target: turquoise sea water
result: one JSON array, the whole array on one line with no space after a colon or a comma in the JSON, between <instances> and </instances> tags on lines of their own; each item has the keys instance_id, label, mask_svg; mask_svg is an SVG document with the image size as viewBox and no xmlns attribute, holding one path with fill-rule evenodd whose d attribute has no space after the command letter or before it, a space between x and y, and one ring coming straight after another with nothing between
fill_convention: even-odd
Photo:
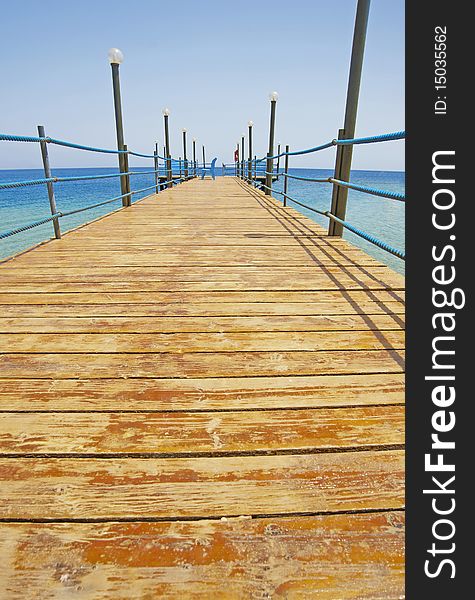
<instances>
[{"instance_id":1,"label":"turquoise sea water","mask_svg":"<svg viewBox=\"0 0 475 600\"><path fill-rule=\"evenodd\" d=\"M404 203L381 198L350 190L347 214L347 221L399 249L404 249ZM49 207L46 185L0 190L0 232L49 216ZM117 178L88 181L68 182L55 184L55 192L58 211L72 210L111 198L120 194L120 184ZM324 211L330 209L332 185L328 184L308 183L289 179L288 194L308 205ZM52 222L0 241L0 259L15 254L51 237L53 229ZM377 188L404 193L404 173L379 171L353 171L351 179L355 182ZM99 217L121 206L120 201L60 219L61 227L64 232ZM376 258L399 272L404 272L404 262L381 250L351 233L345 231L344 237ZM0 170L0 183L43 178L43 170ZM113 172L112 168L82 168L78 169L54 169L54 176L75 176L96 175ZM314 169L291 169L288 173L303 177L321 178L333 175L332 170ZM131 178L132 190L154 185L153 175L146 174ZM293 206L305 215L326 227L328 223L327 219L298 206ZM132 197L136 201L150 193L149 191ZM282 190L282 179L274 184L276 190ZM277 200L281 200L282 196L276 195ZM134 167L134 171L143 170Z\"/></svg>"}]
</instances>

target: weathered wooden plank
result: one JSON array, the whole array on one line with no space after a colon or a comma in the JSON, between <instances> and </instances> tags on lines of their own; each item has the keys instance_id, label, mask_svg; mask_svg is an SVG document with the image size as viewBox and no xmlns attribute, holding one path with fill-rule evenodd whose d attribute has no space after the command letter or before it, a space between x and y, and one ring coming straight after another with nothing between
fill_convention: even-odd
<instances>
[{"instance_id":1,"label":"weathered wooden plank","mask_svg":"<svg viewBox=\"0 0 475 600\"><path fill-rule=\"evenodd\" d=\"M227 412L179 413L95 413L93 420L89 413L23 413L3 414L0 420L0 454L95 454L131 454L135 453L164 454L229 453L318 450L399 445L404 444L404 406L387 406L376 408L343 408L311 410L287 410Z\"/></svg>"},{"instance_id":2,"label":"weathered wooden plank","mask_svg":"<svg viewBox=\"0 0 475 600\"><path fill-rule=\"evenodd\" d=\"M40 280L61 281L88 281L119 280L145 280L157 282L156 290L166 291L246 289L255 290L275 289L288 290L302 289L311 290L397 290L405 288L399 275L384 269L367 271L364 267L347 267L338 274L330 269L315 269L303 274L288 272L284 270L279 272L273 268L266 271L244 266L233 271L222 265L215 273L210 273L204 267L191 271L185 266L168 269L164 267L115 267L98 266L92 271L87 267L73 267L70 262L68 267L40 267L32 271L28 269L11 269L9 275L10 281L36 281ZM208 273L210 278L205 278Z\"/></svg>"},{"instance_id":3,"label":"weathered wooden plank","mask_svg":"<svg viewBox=\"0 0 475 600\"><path fill-rule=\"evenodd\" d=\"M324 512L402 508L404 504L404 454L398 450L388 450L301 455L251 456L206 458L125 458L120 460L53 458L24 458L20 460L0 459L0 518L17 519L135 518L167 518L280 514L292 512Z\"/></svg>"},{"instance_id":4,"label":"weathered wooden plank","mask_svg":"<svg viewBox=\"0 0 475 600\"><path fill-rule=\"evenodd\" d=\"M103 304L72 304L28 305L17 304L9 305L2 305L1 310L4 317L61 317L72 314L77 317L140 316L184 317L191 316L265 316L276 315L283 316L292 315L296 316L335 315L367 315L369 320L373 314L404 314L404 308L399 302L378 303L378 302L359 304L348 302L330 302L320 304L292 303L279 304L267 303L244 303L234 304L230 303L190 304L147 304L131 303L117 304L113 303Z\"/></svg>"},{"instance_id":5,"label":"weathered wooden plank","mask_svg":"<svg viewBox=\"0 0 475 600\"><path fill-rule=\"evenodd\" d=\"M8 598L35 598L39 599L68 597L89 598L179 598L185 600L263 598L317 598L321 600L393 600L404 597L404 514L399 511L358 515L331 515L307 517L252 519L230 519L224 521L174 522L158 523L0 524L2 560L0 566L0 585Z\"/></svg>"},{"instance_id":6,"label":"weathered wooden plank","mask_svg":"<svg viewBox=\"0 0 475 600\"><path fill-rule=\"evenodd\" d=\"M8 352L43 353L65 353L69 352L102 353L126 352L137 353L187 352L191 353L200 352L288 351L357 350L404 349L404 331L375 330L374 331L328 332L251 332L236 333L232 332L164 333L128 333L106 334L97 332L89 334L30 334L0 334L0 353Z\"/></svg>"},{"instance_id":7,"label":"weathered wooden plank","mask_svg":"<svg viewBox=\"0 0 475 600\"><path fill-rule=\"evenodd\" d=\"M237 290L221 291L217 290L201 291L154 291L153 282L85 282L37 282L19 282L4 285L0 298L6 300L6 304L14 304L21 300L23 304L36 303L35 299L46 294L52 294L46 298L49 302L63 298L71 300L76 297L86 302L88 298L99 300L103 297L109 303L114 301L146 304L155 303L180 303L184 304L203 303L260 303L264 302L276 304L289 303L314 303L317 310L320 302L332 302L336 304L344 302L359 305L366 303L370 308L373 303L397 302L404 305L405 291L380 290L370 291L312 291L298 290L294 291L282 290Z\"/></svg>"},{"instance_id":8,"label":"weathered wooden plank","mask_svg":"<svg viewBox=\"0 0 475 600\"><path fill-rule=\"evenodd\" d=\"M365 406L404 403L404 373L326 376L272 377L228 378L174 379L87 379L83 372L80 379L2 379L0 387L0 411L132 411L249 410L254 409Z\"/></svg>"},{"instance_id":9,"label":"weathered wooden plank","mask_svg":"<svg viewBox=\"0 0 475 600\"><path fill-rule=\"evenodd\" d=\"M262 234L248 235L244 233L232 236L228 234L216 233L201 234L197 232L187 231L176 232L172 235L166 235L165 231L158 240L156 235L149 235L146 231L139 239L130 237L121 240L108 238L106 233L97 231L95 234L89 233L80 237L65 234L62 239L38 248L38 252L60 252L64 250L77 249L86 252L95 252L94 249L112 251L124 251L125 248L138 251L154 248L169 248L171 244L180 246L205 248L210 246L215 248L226 247L253 247L266 248L301 245L312 248L313 246L347 251L347 243L339 238L333 238L331 242L326 241L330 238L323 238L315 234L290 236L283 234ZM353 247L349 252L358 252Z\"/></svg>"},{"instance_id":10,"label":"weathered wooden plank","mask_svg":"<svg viewBox=\"0 0 475 600\"><path fill-rule=\"evenodd\" d=\"M404 354L402 350L363 350L359 351L285 352L270 352L170 353L156 354L152 353L92 354L0 354L0 371L3 377L40 378L44 377L54 379L81 377L99 378L216 377L277 376L328 374L398 373L403 370Z\"/></svg>"},{"instance_id":11,"label":"weathered wooden plank","mask_svg":"<svg viewBox=\"0 0 475 600\"><path fill-rule=\"evenodd\" d=\"M395 314L379 314L377 315L325 315L319 316L287 315L285 319L278 316L236 317L191 316L185 317L158 317L154 316L142 317L104 317L100 318L74 317L32 317L0 318L0 333L61 333L66 334L79 333L188 333L209 331L214 332L242 332L275 331L295 332L310 331L332 331L399 330L404 328L404 316Z\"/></svg>"}]
</instances>

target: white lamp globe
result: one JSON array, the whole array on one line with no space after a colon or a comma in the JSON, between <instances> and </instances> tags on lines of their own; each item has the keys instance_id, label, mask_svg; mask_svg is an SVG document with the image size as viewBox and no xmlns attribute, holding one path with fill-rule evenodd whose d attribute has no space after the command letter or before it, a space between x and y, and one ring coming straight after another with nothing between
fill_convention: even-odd
<instances>
[{"instance_id":1,"label":"white lamp globe","mask_svg":"<svg viewBox=\"0 0 475 600\"><path fill-rule=\"evenodd\" d=\"M166 107L162 110L164 116L169 116L170 114L170 109Z\"/></svg>"},{"instance_id":2,"label":"white lamp globe","mask_svg":"<svg viewBox=\"0 0 475 600\"><path fill-rule=\"evenodd\" d=\"M275 91L274 91L270 93L269 97L270 101L274 102L277 101L279 96L277 92Z\"/></svg>"},{"instance_id":3,"label":"white lamp globe","mask_svg":"<svg viewBox=\"0 0 475 600\"><path fill-rule=\"evenodd\" d=\"M110 64L120 64L123 62L124 58L123 54L120 49L116 48L110 48L108 52L108 57Z\"/></svg>"},{"instance_id":4,"label":"white lamp globe","mask_svg":"<svg viewBox=\"0 0 475 600\"><path fill-rule=\"evenodd\" d=\"M251 119L248 123L248 127L253 127L254 124L252 120Z\"/></svg>"}]
</instances>

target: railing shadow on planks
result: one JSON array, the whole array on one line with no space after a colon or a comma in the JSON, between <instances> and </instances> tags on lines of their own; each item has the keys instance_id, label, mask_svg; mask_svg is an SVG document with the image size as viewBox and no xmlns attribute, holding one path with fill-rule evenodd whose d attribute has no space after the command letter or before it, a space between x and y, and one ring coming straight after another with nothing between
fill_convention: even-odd
<instances>
[{"instance_id":1,"label":"railing shadow on planks","mask_svg":"<svg viewBox=\"0 0 475 600\"><path fill-rule=\"evenodd\" d=\"M400 202L405 202L405 194L371 187L340 179L343 149L356 145L385 142L405 139L405 132L401 131L373 136L347 139L341 139L342 129L339 138L317 146L291 152L288 145L285 151L280 152L280 146L277 154L264 156L260 158L256 156L223 165L224 174L229 172L250 184L266 191L270 194L276 194L281 196L283 200L283 206L287 206L287 201L329 219L329 235L340 235L343 228L400 259L405 261L405 252L390 245L371 234L361 230L345 220L346 200L342 203L339 193L341 189L358 191L375 196ZM302 177L289 173L289 156L300 156L321 151L336 146L335 172L333 177L318 178ZM333 184L331 210L323 211L304 203L288 194L288 180L297 180L309 183ZM272 186L272 182L281 177L283 178L283 191L277 190ZM285 167L280 169L280 158L285 158ZM278 162L274 170L274 161ZM335 229L335 224L339 225L339 229Z\"/></svg>"}]
</instances>

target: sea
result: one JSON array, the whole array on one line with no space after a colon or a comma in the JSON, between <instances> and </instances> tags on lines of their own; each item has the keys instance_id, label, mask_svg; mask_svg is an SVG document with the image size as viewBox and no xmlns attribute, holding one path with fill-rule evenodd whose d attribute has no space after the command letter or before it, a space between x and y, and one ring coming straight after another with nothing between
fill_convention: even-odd
<instances>
[{"instance_id":1,"label":"sea","mask_svg":"<svg viewBox=\"0 0 475 600\"><path fill-rule=\"evenodd\" d=\"M369 195L362 192L349 190L346 221L398 249L404 250L405 236L405 207L403 202ZM0 233L22 226L49 216L49 202L45 184L35 186L0 190ZM56 210L63 211L75 210L120 195L120 184L118 178L55 183ZM288 194L304 204L319 210L330 210L332 185L327 183L313 183L289 179ZM51 222L0 240L0 259L16 254L52 237L53 227ZM353 170L350 178L354 183L401 193L405 191L405 177L402 171L375 171ZM397 272L404 273L404 261L369 243L349 231L345 231L343 237ZM121 200L59 219L64 233L121 207ZM16 169L12 170L0 170L0 183L39 179L44 177L43 171L35 169ZM66 168L53 170L56 177L89 176L115 172L112 168ZM288 174L310 178L326 178L334 175L332 169L290 169ZM144 174L131 177L131 189L141 189L154 184L154 174ZM324 227L328 227L328 219L289 201L288 204ZM133 196L134 203L155 190L150 190ZM283 177L274 183L274 190L283 190ZM134 167L133 171L151 170ZM282 196L276 194L275 198L281 202ZM216 175L222 174L219 168Z\"/></svg>"}]
</instances>

